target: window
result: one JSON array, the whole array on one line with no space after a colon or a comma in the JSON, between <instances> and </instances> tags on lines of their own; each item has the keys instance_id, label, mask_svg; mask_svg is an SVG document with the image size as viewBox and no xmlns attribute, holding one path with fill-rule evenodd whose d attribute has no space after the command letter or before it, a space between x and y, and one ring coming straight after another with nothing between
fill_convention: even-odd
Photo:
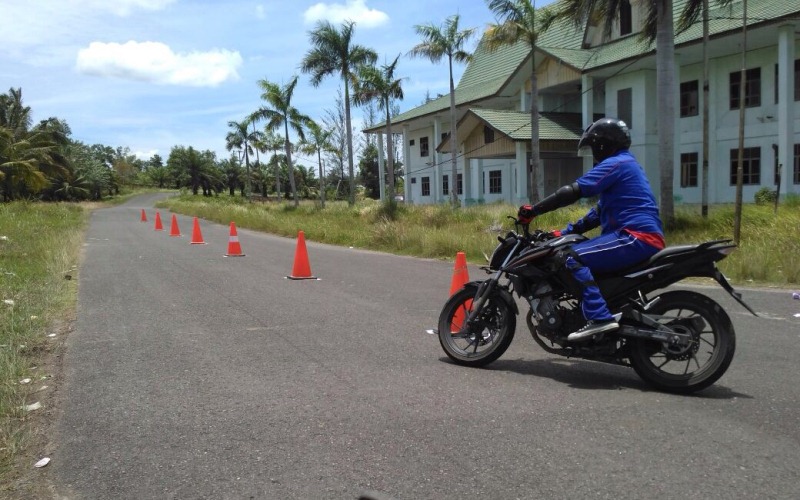
<instances>
[{"instance_id":1,"label":"window","mask_svg":"<svg viewBox=\"0 0 800 500\"><path fill-rule=\"evenodd\" d=\"M457 175L457 181L456 190L458 195L463 195L463 174L459 173Z\"/></svg>"},{"instance_id":2,"label":"window","mask_svg":"<svg viewBox=\"0 0 800 500\"><path fill-rule=\"evenodd\" d=\"M631 5L629 0L622 0L619 7L620 11L620 36L624 36L630 34L632 31L632 12Z\"/></svg>"},{"instance_id":3,"label":"window","mask_svg":"<svg viewBox=\"0 0 800 500\"><path fill-rule=\"evenodd\" d=\"M428 137L421 137L420 140L420 155L421 157L425 157L429 156L429 144Z\"/></svg>"},{"instance_id":4,"label":"window","mask_svg":"<svg viewBox=\"0 0 800 500\"><path fill-rule=\"evenodd\" d=\"M698 80L680 83L680 117L698 116L698 111L699 96L698 87Z\"/></svg>"},{"instance_id":5,"label":"window","mask_svg":"<svg viewBox=\"0 0 800 500\"><path fill-rule=\"evenodd\" d=\"M489 171L489 194L497 194L502 193L502 171L497 170L495 171Z\"/></svg>"},{"instance_id":6,"label":"window","mask_svg":"<svg viewBox=\"0 0 800 500\"><path fill-rule=\"evenodd\" d=\"M794 144L794 154L793 177L793 184L800 184L800 144Z\"/></svg>"},{"instance_id":7,"label":"window","mask_svg":"<svg viewBox=\"0 0 800 500\"><path fill-rule=\"evenodd\" d=\"M411 184L416 184L416 180L418 180L414 177L412 177L411 180Z\"/></svg>"},{"instance_id":8,"label":"window","mask_svg":"<svg viewBox=\"0 0 800 500\"><path fill-rule=\"evenodd\" d=\"M442 142L448 138L449 134L448 132L444 132L442 133L441 134L441 142Z\"/></svg>"},{"instance_id":9,"label":"window","mask_svg":"<svg viewBox=\"0 0 800 500\"><path fill-rule=\"evenodd\" d=\"M743 149L743 185L756 185L760 184L760 147L751 147ZM730 185L735 186L737 182L738 154L738 148L730 150L730 163L731 167L730 176Z\"/></svg>"},{"instance_id":10,"label":"window","mask_svg":"<svg viewBox=\"0 0 800 500\"><path fill-rule=\"evenodd\" d=\"M409 144L410 146L414 146L415 145L415 141L414 139L410 139Z\"/></svg>"},{"instance_id":11,"label":"window","mask_svg":"<svg viewBox=\"0 0 800 500\"><path fill-rule=\"evenodd\" d=\"M680 179L680 183L681 187L697 187L698 183L698 155L697 151L692 153L685 153L681 154L680 159L681 170Z\"/></svg>"},{"instance_id":12,"label":"window","mask_svg":"<svg viewBox=\"0 0 800 500\"><path fill-rule=\"evenodd\" d=\"M448 195L449 193L449 176L445 174L442 179L442 194L444 195Z\"/></svg>"},{"instance_id":13,"label":"window","mask_svg":"<svg viewBox=\"0 0 800 500\"><path fill-rule=\"evenodd\" d=\"M487 144L493 143L495 139L494 134L494 130L488 126L484 126L483 132L484 138L484 143Z\"/></svg>"},{"instance_id":14,"label":"window","mask_svg":"<svg viewBox=\"0 0 800 500\"><path fill-rule=\"evenodd\" d=\"M761 105L761 68L752 68L745 71L745 107L757 107ZM729 74L730 104L730 109L739 109L741 73L740 70Z\"/></svg>"},{"instance_id":15,"label":"window","mask_svg":"<svg viewBox=\"0 0 800 500\"><path fill-rule=\"evenodd\" d=\"M426 176L421 178L421 195L424 196L430 196L430 178Z\"/></svg>"},{"instance_id":16,"label":"window","mask_svg":"<svg viewBox=\"0 0 800 500\"><path fill-rule=\"evenodd\" d=\"M625 122L630 130L632 127L632 89L630 88L622 89L617 91L617 118Z\"/></svg>"}]
</instances>

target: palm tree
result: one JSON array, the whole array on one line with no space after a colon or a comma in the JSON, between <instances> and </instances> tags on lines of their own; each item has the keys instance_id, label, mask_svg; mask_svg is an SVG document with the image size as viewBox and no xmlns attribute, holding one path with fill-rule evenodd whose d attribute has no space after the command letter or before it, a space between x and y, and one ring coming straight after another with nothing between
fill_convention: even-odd
<instances>
[{"instance_id":1,"label":"palm tree","mask_svg":"<svg viewBox=\"0 0 800 500\"><path fill-rule=\"evenodd\" d=\"M314 30L309 33L312 46L303 59L301 65L301 70L305 73L311 73L311 84L317 87L326 76L338 73L343 81L347 140L350 189L349 198L350 205L355 204L355 184L353 152L352 125L350 110L350 102L349 83L352 78L353 69L361 65L373 64L377 59L377 54L373 50L354 43L353 36L355 23L351 21L345 21L338 31L330 22L320 21Z\"/></svg>"},{"instance_id":2,"label":"palm tree","mask_svg":"<svg viewBox=\"0 0 800 500\"><path fill-rule=\"evenodd\" d=\"M673 191L675 142L674 138L675 110L674 99L675 91L673 4L672 0L654 0L650 2L642 2L647 8L644 28L641 34L642 39L656 42L658 138L659 142L658 150L660 186L660 210L662 218L668 226L674 219L674 206ZM564 0L559 5L559 16L572 19L579 25L585 24L589 19L598 18L603 21L606 36L610 35L615 21L619 17L621 8L629 2L600 0Z\"/></svg>"},{"instance_id":3,"label":"palm tree","mask_svg":"<svg viewBox=\"0 0 800 500\"><path fill-rule=\"evenodd\" d=\"M329 140L333 131L323 129L316 121L310 120L306 125L308 132L306 139L301 145L303 151L309 154L316 154L318 158L320 200L322 209L325 207L325 192L324 175L321 155L322 151L329 151L333 148Z\"/></svg>"},{"instance_id":4,"label":"palm tree","mask_svg":"<svg viewBox=\"0 0 800 500\"><path fill-rule=\"evenodd\" d=\"M377 101L378 109L385 111L388 164L388 180L389 192L387 197L390 202L394 201L395 188L394 167L392 146L393 140L391 118L392 103L393 99L402 100L404 96L401 84L402 78L395 78L394 74L400 55L398 55L392 63L379 68L374 66L361 66L358 71L358 78L354 83L354 92L353 99L356 104L365 104L371 101Z\"/></svg>"},{"instance_id":5,"label":"palm tree","mask_svg":"<svg viewBox=\"0 0 800 500\"><path fill-rule=\"evenodd\" d=\"M493 51L503 46L514 45L523 40L529 47L531 55L530 79L531 85L530 109L531 129L531 174L529 188L530 202L535 203L542 199L544 195L544 174L540 165L539 128L538 89L535 61L536 48L538 36L549 24L553 16L551 11L544 9L537 11L534 4L527 0L488 0L488 7L495 15L499 22L488 27L484 41L488 50ZM541 13L546 19L540 18L537 23L537 15Z\"/></svg>"},{"instance_id":6,"label":"palm tree","mask_svg":"<svg viewBox=\"0 0 800 500\"><path fill-rule=\"evenodd\" d=\"M302 141L305 137L303 127L310 119L292 106L291 101L299 77L295 76L290 82L282 87L265 79L259 80L258 84L263 91L261 95L262 100L266 101L269 107L261 107L252 116L253 120L262 119L267 121L267 128L271 130L284 126L284 143L289 173L289 178L295 206L299 206L299 201L291 157L291 145L289 139L289 128L292 128Z\"/></svg>"},{"instance_id":7,"label":"palm tree","mask_svg":"<svg viewBox=\"0 0 800 500\"><path fill-rule=\"evenodd\" d=\"M417 34L422 37L423 41L412 48L409 54L415 57L424 57L437 64L445 55L448 59L450 96L450 133L452 176L450 187L451 202L455 207L459 203L455 180L457 175L457 155L458 147L456 129L455 89L453 77L453 61L461 63L471 60L471 55L463 49L464 45L475 32L475 28L459 30L460 15L456 14L447 18L443 26L437 26L431 23L423 25L415 25L414 28Z\"/></svg>"},{"instance_id":8,"label":"palm tree","mask_svg":"<svg viewBox=\"0 0 800 500\"><path fill-rule=\"evenodd\" d=\"M229 121L228 126L232 129L226 136L226 150L231 151L235 149L244 151L244 155L246 170L244 187L245 189L245 196L249 201L251 190L250 167L249 158L253 153L252 141L256 138L248 131L250 122L250 117L240 122Z\"/></svg>"}]
</instances>

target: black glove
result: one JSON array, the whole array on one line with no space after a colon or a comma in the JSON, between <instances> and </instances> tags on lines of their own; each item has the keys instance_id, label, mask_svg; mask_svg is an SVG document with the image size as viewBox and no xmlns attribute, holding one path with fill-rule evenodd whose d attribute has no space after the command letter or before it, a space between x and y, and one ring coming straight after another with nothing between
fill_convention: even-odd
<instances>
[{"instance_id":1,"label":"black glove","mask_svg":"<svg viewBox=\"0 0 800 500\"><path fill-rule=\"evenodd\" d=\"M526 204L519 207L517 218L520 223L524 225L530 224L530 223L535 217L533 206L529 204Z\"/></svg>"}]
</instances>

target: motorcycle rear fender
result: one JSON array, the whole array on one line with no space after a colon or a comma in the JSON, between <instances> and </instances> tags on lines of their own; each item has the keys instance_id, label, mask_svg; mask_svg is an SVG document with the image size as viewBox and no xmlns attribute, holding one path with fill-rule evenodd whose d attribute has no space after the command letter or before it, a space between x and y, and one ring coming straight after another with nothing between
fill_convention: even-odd
<instances>
[{"instance_id":1,"label":"motorcycle rear fender","mask_svg":"<svg viewBox=\"0 0 800 500\"><path fill-rule=\"evenodd\" d=\"M501 287L496 287L494 291L512 310L516 315L519 315L519 310L515 300L514 300L512 295L508 291ZM472 281L464 284L463 288L474 288L474 294L478 294L477 293L483 281Z\"/></svg>"}]
</instances>

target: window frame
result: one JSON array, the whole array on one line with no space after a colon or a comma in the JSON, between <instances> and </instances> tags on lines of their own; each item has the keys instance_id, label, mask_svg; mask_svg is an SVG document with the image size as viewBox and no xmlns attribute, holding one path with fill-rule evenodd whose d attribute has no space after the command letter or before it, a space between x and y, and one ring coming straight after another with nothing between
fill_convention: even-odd
<instances>
[{"instance_id":1,"label":"window frame","mask_svg":"<svg viewBox=\"0 0 800 500\"><path fill-rule=\"evenodd\" d=\"M680 117L690 117L699 115L699 80L695 79L695 80L688 81L680 83L680 96L679 101L680 111Z\"/></svg>"},{"instance_id":2,"label":"window frame","mask_svg":"<svg viewBox=\"0 0 800 500\"><path fill-rule=\"evenodd\" d=\"M502 194L502 170L489 170L488 173L488 194Z\"/></svg>"},{"instance_id":3,"label":"window frame","mask_svg":"<svg viewBox=\"0 0 800 500\"><path fill-rule=\"evenodd\" d=\"M745 69L745 108L761 107L762 93L762 88L761 66ZM731 110L739 110L739 96L741 80L741 71L729 72L729 106Z\"/></svg>"},{"instance_id":4,"label":"window frame","mask_svg":"<svg viewBox=\"0 0 800 500\"><path fill-rule=\"evenodd\" d=\"M420 146L420 157L428 157L430 154L429 138L426 136L422 137L420 137L419 148Z\"/></svg>"},{"instance_id":5,"label":"window frame","mask_svg":"<svg viewBox=\"0 0 800 500\"><path fill-rule=\"evenodd\" d=\"M680 158L680 184L681 188L698 187L698 177L699 155L697 152L688 152L686 153L681 153Z\"/></svg>"},{"instance_id":6,"label":"window frame","mask_svg":"<svg viewBox=\"0 0 800 500\"><path fill-rule=\"evenodd\" d=\"M431 195L430 190L431 192L430 185L430 177L428 176L422 176L421 179L421 196L425 196L428 197Z\"/></svg>"},{"instance_id":7,"label":"window frame","mask_svg":"<svg viewBox=\"0 0 800 500\"><path fill-rule=\"evenodd\" d=\"M758 145L753 147L745 147L743 150L743 186L749 186L760 185L761 169L761 149ZM738 165L738 148L734 148L730 150L730 186L736 186L736 172Z\"/></svg>"}]
</instances>

